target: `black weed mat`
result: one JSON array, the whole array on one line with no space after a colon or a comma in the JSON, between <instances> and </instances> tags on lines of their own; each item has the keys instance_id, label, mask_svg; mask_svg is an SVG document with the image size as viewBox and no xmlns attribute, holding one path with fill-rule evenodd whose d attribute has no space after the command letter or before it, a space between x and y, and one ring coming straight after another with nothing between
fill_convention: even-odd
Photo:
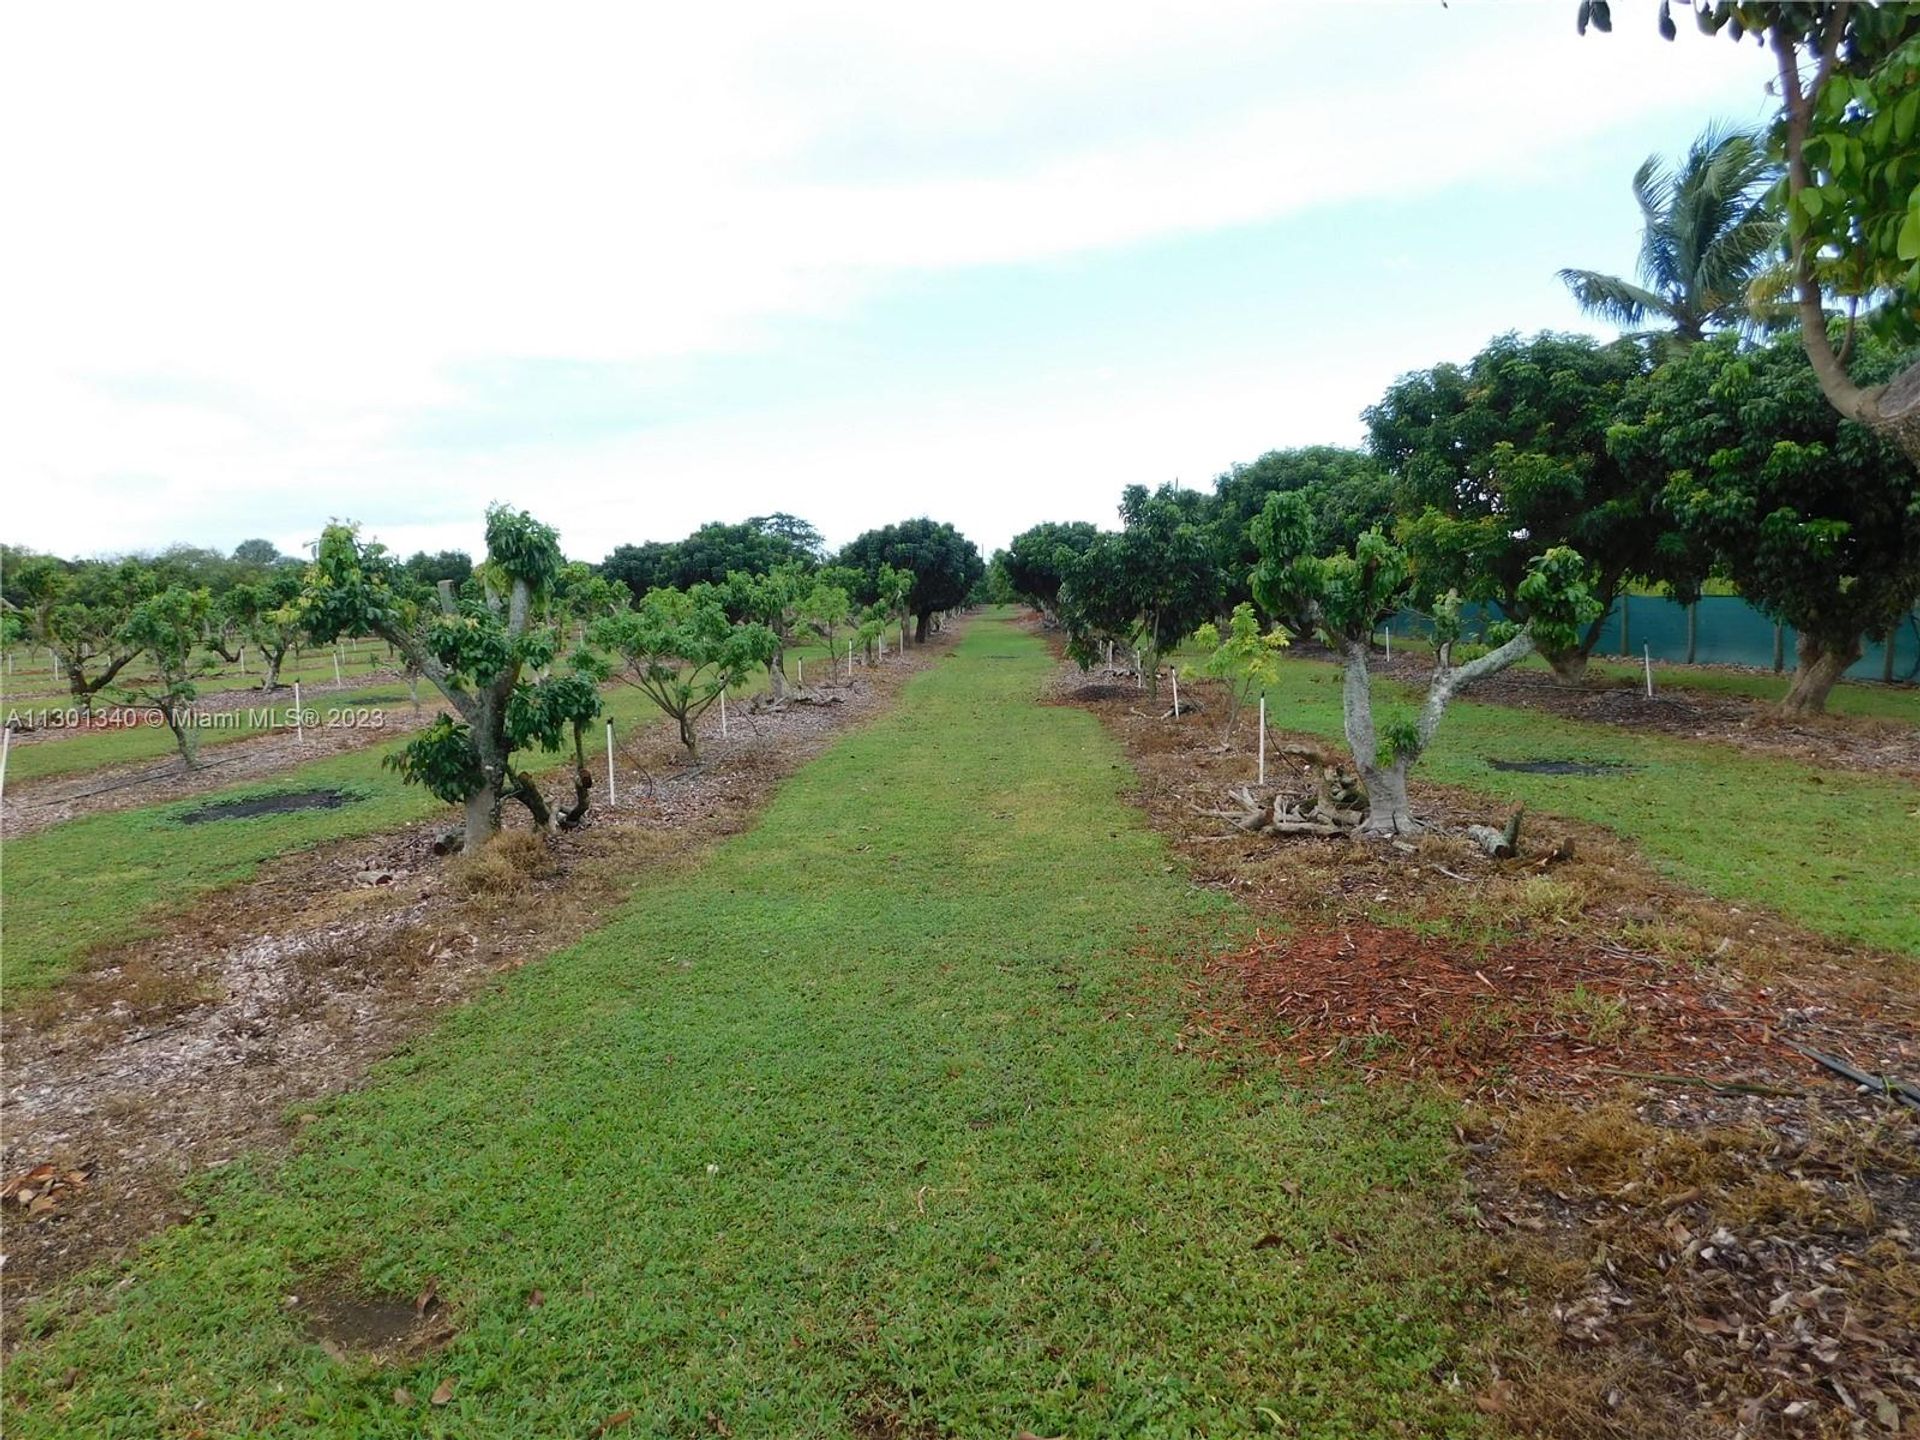
<instances>
[{"instance_id":1,"label":"black weed mat","mask_svg":"<svg viewBox=\"0 0 1920 1440\"><path fill-rule=\"evenodd\" d=\"M336 809L358 797L336 789L315 789L306 791L284 792L253 796L201 806L180 816L180 822L188 825L313 809Z\"/></svg>"}]
</instances>

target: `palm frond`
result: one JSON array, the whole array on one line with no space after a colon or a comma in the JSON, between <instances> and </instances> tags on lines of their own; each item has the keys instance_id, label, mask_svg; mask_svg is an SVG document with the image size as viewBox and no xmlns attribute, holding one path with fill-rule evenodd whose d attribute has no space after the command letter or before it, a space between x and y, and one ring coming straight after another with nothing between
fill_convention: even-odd
<instances>
[{"instance_id":1,"label":"palm frond","mask_svg":"<svg viewBox=\"0 0 1920 1440\"><path fill-rule=\"evenodd\" d=\"M1639 327L1652 317L1671 317L1671 307L1664 297L1622 278L1585 270L1563 269L1557 274L1584 311L1623 329Z\"/></svg>"}]
</instances>

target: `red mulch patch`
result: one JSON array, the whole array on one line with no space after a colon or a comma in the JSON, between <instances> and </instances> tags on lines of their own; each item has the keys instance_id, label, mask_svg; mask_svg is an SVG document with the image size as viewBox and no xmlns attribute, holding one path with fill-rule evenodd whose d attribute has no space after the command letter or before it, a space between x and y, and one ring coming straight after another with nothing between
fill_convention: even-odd
<instances>
[{"instance_id":1,"label":"red mulch patch","mask_svg":"<svg viewBox=\"0 0 1920 1440\"><path fill-rule=\"evenodd\" d=\"M1809 1064L1776 1039L1765 1016L1727 1008L1739 999L1701 986L1687 970L1615 948L1504 942L1482 953L1404 929L1352 924L1337 929L1267 937L1208 964L1203 1029L1254 1039L1306 1067L1337 1060L1372 1077L1417 1075L1496 1095L1512 1087L1534 1096L1579 1090L1619 1070L1732 1082L1808 1074Z\"/></svg>"}]
</instances>

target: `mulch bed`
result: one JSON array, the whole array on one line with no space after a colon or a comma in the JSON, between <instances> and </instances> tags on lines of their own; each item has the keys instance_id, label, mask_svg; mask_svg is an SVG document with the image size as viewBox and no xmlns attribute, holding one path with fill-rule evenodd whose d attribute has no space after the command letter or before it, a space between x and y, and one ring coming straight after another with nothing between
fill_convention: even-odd
<instances>
[{"instance_id":1,"label":"mulch bed","mask_svg":"<svg viewBox=\"0 0 1920 1440\"><path fill-rule=\"evenodd\" d=\"M1503 1098L1581 1092L1630 1072L1733 1082L1807 1078L1814 1067L1787 1047L1766 1016L1697 980L1691 972L1618 947L1505 942L1482 954L1408 929L1357 923L1267 938L1208 963L1202 984L1203 1030L1248 1038L1309 1068L1334 1060L1368 1077L1425 1078Z\"/></svg>"}]
</instances>

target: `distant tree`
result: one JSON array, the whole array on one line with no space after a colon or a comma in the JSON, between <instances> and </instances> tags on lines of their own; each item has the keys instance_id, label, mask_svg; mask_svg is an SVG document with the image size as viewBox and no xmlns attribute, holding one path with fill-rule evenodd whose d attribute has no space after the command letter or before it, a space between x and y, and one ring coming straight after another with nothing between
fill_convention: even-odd
<instances>
[{"instance_id":1,"label":"distant tree","mask_svg":"<svg viewBox=\"0 0 1920 1440\"><path fill-rule=\"evenodd\" d=\"M671 580L673 587L685 589L699 583L725 584L729 573L762 575L782 566L810 567L816 562L814 552L786 531L791 517L758 517L738 524L714 522L701 527L675 546ZM812 528L801 522L792 522L810 534ZM783 526L779 529L767 529L769 523Z\"/></svg>"},{"instance_id":2,"label":"distant tree","mask_svg":"<svg viewBox=\"0 0 1920 1440\"><path fill-rule=\"evenodd\" d=\"M605 669L588 653L575 654L568 674L532 680L555 659L557 634L549 624L551 593L562 564L556 533L524 512L497 505L487 512L487 557L476 593L456 600L451 579L442 580L433 605L378 542L362 542L352 526L333 524L324 530L301 600L302 619L318 643L343 635L373 633L388 642L444 695L453 710L420 731L386 763L446 802L465 806L464 851L475 853L497 832L501 806L510 798L525 806L538 829L568 828L585 818L591 781L582 747L584 726L601 712L597 683ZM576 761L575 802L557 821L536 784L512 764L515 752L531 747L557 751L571 733Z\"/></svg>"},{"instance_id":3,"label":"distant tree","mask_svg":"<svg viewBox=\"0 0 1920 1440\"><path fill-rule=\"evenodd\" d=\"M1012 605L1019 598L1013 586L1008 568L1009 550L997 548L989 557L985 576L973 598L976 603L995 605Z\"/></svg>"},{"instance_id":4,"label":"distant tree","mask_svg":"<svg viewBox=\"0 0 1920 1440\"><path fill-rule=\"evenodd\" d=\"M1158 662L1162 652L1180 643L1217 612L1224 583L1210 529L1171 485L1153 492L1137 485L1126 488L1120 509L1124 527L1119 533L1104 533L1067 563L1058 599L1059 616L1069 635L1069 652L1084 666L1092 663L1103 640L1111 639L1141 652L1143 679L1151 699L1158 697Z\"/></svg>"},{"instance_id":5,"label":"distant tree","mask_svg":"<svg viewBox=\"0 0 1920 1440\"><path fill-rule=\"evenodd\" d=\"M287 653L303 637L298 605L305 584L301 571L279 567L255 581L235 585L221 600L218 609L245 642L257 646L265 666L261 689L269 693L279 688L279 672Z\"/></svg>"},{"instance_id":6,"label":"distant tree","mask_svg":"<svg viewBox=\"0 0 1920 1440\"><path fill-rule=\"evenodd\" d=\"M1070 559L1085 552L1096 540L1099 528L1090 522L1044 522L1016 535L1005 555L1006 578L1013 593L1051 618L1057 610L1059 593Z\"/></svg>"},{"instance_id":7,"label":"distant tree","mask_svg":"<svg viewBox=\"0 0 1920 1440\"><path fill-rule=\"evenodd\" d=\"M673 587L678 563L678 546L673 542L656 542L616 547L599 566L600 575L609 581L625 585L634 601L641 600L650 589Z\"/></svg>"},{"instance_id":8,"label":"distant tree","mask_svg":"<svg viewBox=\"0 0 1920 1440\"><path fill-rule=\"evenodd\" d=\"M197 737L191 708L198 695L195 677L206 672L212 662L194 659L213 602L208 591L175 584L136 603L121 628L120 641L126 648L151 656L155 669L155 680L127 686L128 698L158 709L174 738L185 769L197 769Z\"/></svg>"},{"instance_id":9,"label":"distant tree","mask_svg":"<svg viewBox=\"0 0 1920 1440\"><path fill-rule=\"evenodd\" d=\"M916 641L926 641L934 614L961 607L986 569L976 546L950 525L919 517L862 534L841 551L836 561L867 576L859 598L868 603L881 598L876 590L882 565L913 574L912 586L905 603L908 611L914 616Z\"/></svg>"},{"instance_id":10,"label":"distant tree","mask_svg":"<svg viewBox=\"0 0 1920 1440\"><path fill-rule=\"evenodd\" d=\"M403 568L414 583L430 590L436 589L443 579L451 583L457 597L472 579L474 567L470 554L459 550L444 550L439 552L418 551L405 561Z\"/></svg>"},{"instance_id":11,"label":"distant tree","mask_svg":"<svg viewBox=\"0 0 1920 1440\"><path fill-rule=\"evenodd\" d=\"M1920 358L1885 377L1850 373L1855 317L1892 345L1907 346L1920 336L1920 130L1914 97L1920 94L1920 5L1704 2L1693 12L1701 30L1739 40L1751 33L1774 52L1780 106L1773 134L1785 167L1784 210L1800 337L1826 399L1840 413L1900 447L1911 464L1920 465ZM1581 0L1577 28L1612 29L1607 0ZM1850 318L1838 341L1827 323L1825 294L1839 297ZM1678 33L1667 0L1658 7L1659 31L1670 40Z\"/></svg>"},{"instance_id":12,"label":"distant tree","mask_svg":"<svg viewBox=\"0 0 1920 1440\"><path fill-rule=\"evenodd\" d=\"M597 619L589 630L593 642L610 650L625 663L620 676L638 688L677 723L679 737L691 761L699 758L697 721L725 692L755 666L766 664L778 645L774 633L762 624L732 620L717 588L700 584L691 592L653 588L631 610Z\"/></svg>"},{"instance_id":13,"label":"distant tree","mask_svg":"<svg viewBox=\"0 0 1920 1440\"><path fill-rule=\"evenodd\" d=\"M1221 559L1227 578L1222 601L1231 605L1252 597L1246 579L1258 559L1249 528L1270 494L1300 492L1308 497L1323 544L1350 547L1366 529L1391 527L1394 502L1394 477L1367 451L1329 445L1269 451L1251 463L1237 465L1214 481L1215 522ZM1302 617L1271 616L1295 630L1305 628Z\"/></svg>"},{"instance_id":14,"label":"distant tree","mask_svg":"<svg viewBox=\"0 0 1920 1440\"><path fill-rule=\"evenodd\" d=\"M1461 689L1522 659L1542 642L1560 647L1571 644L1574 631L1592 619L1600 604L1587 589L1588 564L1566 547L1552 547L1531 562L1517 597L1528 618L1523 628L1507 624L1496 648L1476 660L1454 667L1450 653L1459 633L1459 595L1442 596L1435 604L1436 667L1418 717L1378 726L1374 715L1368 657L1378 620L1406 604L1414 583L1408 555L1377 530L1364 533L1350 552L1321 553L1308 499L1297 492L1271 495L1252 532L1261 558L1251 577L1258 603L1269 613L1305 613L1344 662L1343 713L1345 737L1369 802L1362 832L1380 835L1413 833L1418 827L1407 794L1407 774L1431 744L1448 704Z\"/></svg>"},{"instance_id":15,"label":"distant tree","mask_svg":"<svg viewBox=\"0 0 1920 1440\"><path fill-rule=\"evenodd\" d=\"M231 559L236 566L252 570L262 570L271 568L280 563L283 558L271 541L256 538L243 541L233 549Z\"/></svg>"},{"instance_id":16,"label":"distant tree","mask_svg":"<svg viewBox=\"0 0 1920 1440\"><path fill-rule=\"evenodd\" d=\"M1516 623L1530 619L1526 593L1544 593L1531 583L1535 558L1556 546L1573 550L1590 565L1585 588L1602 603L1599 617L1579 636L1549 626L1536 635L1540 651L1562 681L1581 678L1607 609L1635 576L1668 582L1684 597L1698 581L1701 563L1682 533L1654 507L1660 485L1642 469L1627 469L1608 453L1604 439L1629 384L1649 368L1644 350L1628 341L1601 344L1586 336L1547 334L1499 337L1464 366L1444 364L1399 378L1379 403L1365 411L1373 452L1396 476L1402 521L1397 534L1413 563L1414 601L1426 606L1452 590L1469 600L1496 602Z\"/></svg>"},{"instance_id":17,"label":"distant tree","mask_svg":"<svg viewBox=\"0 0 1920 1440\"><path fill-rule=\"evenodd\" d=\"M1637 282L1591 270L1565 269L1558 274L1586 313L1657 342L1668 355L1699 341L1715 330L1753 328L1749 293L1781 241L1783 220L1771 196L1778 175L1760 138L1740 130L1715 125L1700 134L1676 169L1654 154L1635 172L1631 186L1643 218Z\"/></svg>"},{"instance_id":18,"label":"distant tree","mask_svg":"<svg viewBox=\"0 0 1920 1440\"><path fill-rule=\"evenodd\" d=\"M824 539L818 529L805 520L784 512L776 512L771 515L750 518L746 523L768 536L785 542L798 550L801 557L817 562L825 553Z\"/></svg>"},{"instance_id":19,"label":"distant tree","mask_svg":"<svg viewBox=\"0 0 1920 1440\"><path fill-rule=\"evenodd\" d=\"M1608 442L1614 455L1661 486L1660 502L1752 604L1798 631L1798 666L1782 707L1791 713L1821 712L1835 681L1861 656L1863 634L1882 640L1920 598L1920 477L1896 447L1858 423L1842 419L1825 400L1803 349L1791 338L1750 349L1725 338L1696 348L1638 384ZM1854 364L1863 379L1896 372L1908 361L1869 339Z\"/></svg>"},{"instance_id":20,"label":"distant tree","mask_svg":"<svg viewBox=\"0 0 1920 1440\"><path fill-rule=\"evenodd\" d=\"M631 603L629 593L625 586L604 576L588 563L575 561L564 564L554 582L553 599L553 616L567 634L576 633L600 619L626 609Z\"/></svg>"}]
</instances>

